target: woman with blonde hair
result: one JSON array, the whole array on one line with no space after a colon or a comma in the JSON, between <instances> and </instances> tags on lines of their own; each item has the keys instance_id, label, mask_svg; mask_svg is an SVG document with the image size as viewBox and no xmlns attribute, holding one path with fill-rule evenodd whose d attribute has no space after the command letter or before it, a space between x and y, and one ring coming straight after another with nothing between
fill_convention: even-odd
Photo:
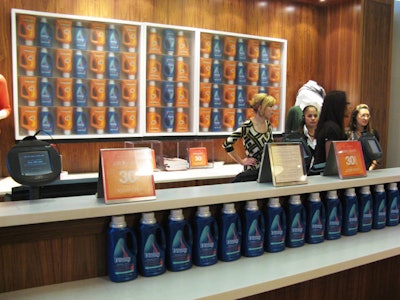
<instances>
[{"instance_id":1,"label":"woman with blonde hair","mask_svg":"<svg viewBox=\"0 0 400 300\"><path fill-rule=\"evenodd\" d=\"M261 161L263 150L265 143L273 142L273 139L271 119L273 114L273 108L277 102L275 98L265 93L260 93L254 95L250 103L251 108L255 111L255 115L245 121L233 132L227 137L222 146L232 159L239 164L243 165L245 170L257 169ZM234 144L241 138L242 138L246 156L242 158L234 151Z\"/></svg>"},{"instance_id":2,"label":"woman with blonde hair","mask_svg":"<svg viewBox=\"0 0 400 300\"><path fill-rule=\"evenodd\" d=\"M369 108L367 104L358 104L351 114L349 124L349 131L347 134L349 140L360 140L363 135L368 134L373 135L379 142L379 135L377 131L372 127L370 119L370 112ZM378 164L376 160L368 158L365 152L364 157L365 165L367 170L374 170Z\"/></svg>"}]
</instances>

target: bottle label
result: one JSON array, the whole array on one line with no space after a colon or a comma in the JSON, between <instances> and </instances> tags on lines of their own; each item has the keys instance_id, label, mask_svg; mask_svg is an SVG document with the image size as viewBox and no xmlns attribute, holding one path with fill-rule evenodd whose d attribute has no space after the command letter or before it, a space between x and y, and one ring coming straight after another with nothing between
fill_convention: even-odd
<instances>
[{"instance_id":1,"label":"bottle label","mask_svg":"<svg viewBox=\"0 0 400 300\"><path fill-rule=\"evenodd\" d=\"M117 243L114 250L113 254L114 272L115 275L123 275L132 274L136 271L134 262L132 258L132 255L127 247L125 242L123 238L120 238Z\"/></svg>"},{"instance_id":2,"label":"bottle label","mask_svg":"<svg viewBox=\"0 0 400 300\"><path fill-rule=\"evenodd\" d=\"M182 230L178 230L175 235L172 242L171 253L170 252L171 259L171 263L176 266L188 264L189 263L191 258L191 254L189 252L188 246L186 241L185 241L183 232Z\"/></svg>"},{"instance_id":3,"label":"bottle label","mask_svg":"<svg viewBox=\"0 0 400 300\"><path fill-rule=\"evenodd\" d=\"M311 223L310 234L310 238L313 239L317 238L318 239L323 237L324 235L324 227L322 223L321 216L321 210L319 209L317 209L312 216Z\"/></svg>"},{"instance_id":4,"label":"bottle label","mask_svg":"<svg viewBox=\"0 0 400 300\"><path fill-rule=\"evenodd\" d=\"M154 234L150 234L147 239L144 246L143 256L143 260L142 262L144 270L149 272L156 272L161 271L164 265L164 260L163 255L161 255L160 249L156 242L156 238Z\"/></svg>"},{"instance_id":5,"label":"bottle label","mask_svg":"<svg viewBox=\"0 0 400 300\"><path fill-rule=\"evenodd\" d=\"M294 217L291 223L291 225L289 229L289 240L292 242L300 242L304 240L305 229L301 221L301 216L300 212L297 212Z\"/></svg>"},{"instance_id":6,"label":"bottle label","mask_svg":"<svg viewBox=\"0 0 400 300\"><path fill-rule=\"evenodd\" d=\"M229 227L226 234L224 244L226 250L225 253L227 255L234 255L240 253L240 243L237 229L235 223L231 223Z\"/></svg>"},{"instance_id":7,"label":"bottle label","mask_svg":"<svg viewBox=\"0 0 400 300\"><path fill-rule=\"evenodd\" d=\"M206 225L203 229L200 236L199 245L199 255L200 259L208 259L216 257L217 253L216 252L216 245L215 240L211 234L210 227L209 225Z\"/></svg>"},{"instance_id":8,"label":"bottle label","mask_svg":"<svg viewBox=\"0 0 400 300\"><path fill-rule=\"evenodd\" d=\"M327 227L327 233L330 234L339 234L341 231L341 224L338 213L337 207L333 207L329 214L328 218Z\"/></svg>"},{"instance_id":9,"label":"bottle label","mask_svg":"<svg viewBox=\"0 0 400 300\"><path fill-rule=\"evenodd\" d=\"M263 244L264 240L262 236L260 228L257 219L256 219L251 222L251 224L247 233L247 250L252 251L256 251L258 250L263 249Z\"/></svg>"},{"instance_id":10,"label":"bottle label","mask_svg":"<svg viewBox=\"0 0 400 300\"><path fill-rule=\"evenodd\" d=\"M270 244L275 246L278 245L282 245L284 242L284 233L282 227L281 219L279 215L276 215L273 219L271 223L271 226L269 234L270 238Z\"/></svg>"}]
</instances>

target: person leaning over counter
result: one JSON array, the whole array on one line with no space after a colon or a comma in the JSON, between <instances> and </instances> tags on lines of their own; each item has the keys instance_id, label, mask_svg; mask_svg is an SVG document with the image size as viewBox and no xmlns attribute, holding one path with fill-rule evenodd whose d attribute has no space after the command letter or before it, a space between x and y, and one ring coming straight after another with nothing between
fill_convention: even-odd
<instances>
[{"instance_id":1,"label":"person leaning over counter","mask_svg":"<svg viewBox=\"0 0 400 300\"><path fill-rule=\"evenodd\" d=\"M265 143L273 142L272 125L270 120L273 114L273 107L277 102L275 98L265 93L258 93L260 94L255 94L250 103L251 108L255 111L255 115L245 121L233 132L227 137L222 146L232 159L239 164L243 165L245 170L257 169L261 161L263 150ZM240 138L242 138L246 155L243 159L235 152L234 145Z\"/></svg>"}]
</instances>

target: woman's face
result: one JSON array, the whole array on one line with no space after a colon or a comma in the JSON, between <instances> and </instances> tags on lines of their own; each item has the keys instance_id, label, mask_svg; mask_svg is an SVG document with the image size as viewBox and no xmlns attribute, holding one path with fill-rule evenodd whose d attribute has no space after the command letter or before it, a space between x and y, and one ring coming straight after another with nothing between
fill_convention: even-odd
<instances>
[{"instance_id":1,"label":"woman's face","mask_svg":"<svg viewBox=\"0 0 400 300\"><path fill-rule=\"evenodd\" d=\"M258 111L261 117L262 117L267 120L271 120L273 113L273 107L271 106L266 106L263 110L261 106L260 106Z\"/></svg>"},{"instance_id":2,"label":"woman's face","mask_svg":"<svg viewBox=\"0 0 400 300\"><path fill-rule=\"evenodd\" d=\"M370 113L368 109L364 108L361 108L358 113L356 118L357 124L358 126L363 127L367 126L369 122L370 117Z\"/></svg>"},{"instance_id":3,"label":"woman's face","mask_svg":"<svg viewBox=\"0 0 400 300\"><path fill-rule=\"evenodd\" d=\"M317 109L314 107L308 107L304 113L305 123L306 127L309 128L316 128L319 118Z\"/></svg>"}]
</instances>

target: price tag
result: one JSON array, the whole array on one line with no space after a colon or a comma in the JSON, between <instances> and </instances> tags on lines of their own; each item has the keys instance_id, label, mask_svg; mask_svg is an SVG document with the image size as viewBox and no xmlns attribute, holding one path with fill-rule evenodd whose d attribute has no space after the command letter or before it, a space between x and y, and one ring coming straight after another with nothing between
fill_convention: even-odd
<instances>
[{"instance_id":1,"label":"price tag","mask_svg":"<svg viewBox=\"0 0 400 300\"><path fill-rule=\"evenodd\" d=\"M367 176L363 153L361 143L358 141L332 141L332 143L328 154L327 163L325 168L324 175L333 175L338 174L341 179L351 178L356 177L363 177Z\"/></svg>"},{"instance_id":2,"label":"price tag","mask_svg":"<svg viewBox=\"0 0 400 300\"><path fill-rule=\"evenodd\" d=\"M207 167L208 166L208 162L207 149L204 147L192 147L194 148L189 148L189 163L191 168Z\"/></svg>"},{"instance_id":3,"label":"price tag","mask_svg":"<svg viewBox=\"0 0 400 300\"><path fill-rule=\"evenodd\" d=\"M100 168L98 190L98 198L104 197L105 204L118 203L139 200L148 200L156 198L155 191L155 187L153 173L153 156L150 148L125 148L121 149L100 149Z\"/></svg>"}]
</instances>

